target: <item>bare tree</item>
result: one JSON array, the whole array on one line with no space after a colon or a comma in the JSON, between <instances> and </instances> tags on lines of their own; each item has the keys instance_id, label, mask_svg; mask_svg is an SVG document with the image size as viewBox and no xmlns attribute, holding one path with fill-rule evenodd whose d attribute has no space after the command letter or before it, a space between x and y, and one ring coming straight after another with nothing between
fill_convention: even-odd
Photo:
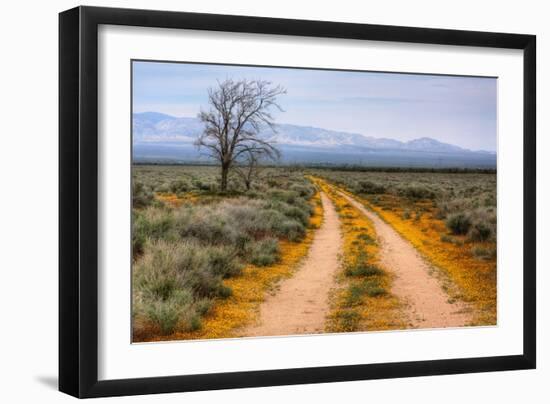
<instances>
[{"instance_id":1,"label":"bare tree","mask_svg":"<svg viewBox=\"0 0 550 404\"><path fill-rule=\"evenodd\" d=\"M234 168L236 172L241 178L245 184L246 190L251 190L252 181L259 176L262 168L260 164L262 158L267 157L271 159L276 159L278 156L261 153L262 152L248 150L245 154L245 156L242 161L238 161Z\"/></svg>"},{"instance_id":2,"label":"bare tree","mask_svg":"<svg viewBox=\"0 0 550 404\"><path fill-rule=\"evenodd\" d=\"M271 82L260 80L238 80L227 79L218 83L217 88L210 88L208 92L210 107L208 111L201 110L197 117L205 124L205 129L196 141L196 145L207 150L210 156L219 161L221 169L221 191L226 191L229 171L235 163L242 160L249 155L256 155L278 156L279 152L272 143L260 137L260 131L264 126L275 132L275 123L271 111L275 109L281 111L283 110L277 102L277 96L287 93L282 86L272 86Z\"/></svg>"}]
</instances>

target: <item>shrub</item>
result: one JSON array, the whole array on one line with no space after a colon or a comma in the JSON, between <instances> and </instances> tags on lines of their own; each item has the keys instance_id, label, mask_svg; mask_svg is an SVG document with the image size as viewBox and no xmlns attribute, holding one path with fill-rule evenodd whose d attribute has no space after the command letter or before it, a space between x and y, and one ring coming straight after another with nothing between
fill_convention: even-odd
<instances>
[{"instance_id":1,"label":"shrub","mask_svg":"<svg viewBox=\"0 0 550 404\"><path fill-rule=\"evenodd\" d=\"M166 299L153 300L149 302L146 307L147 318L155 325L159 327L163 335L167 335L173 333L176 329L181 319L182 312L184 312L190 309L190 302L188 299L188 295L183 291L178 291L173 293Z\"/></svg>"},{"instance_id":2,"label":"shrub","mask_svg":"<svg viewBox=\"0 0 550 404\"><path fill-rule=\"evenodd\" d=\"M398 189L398 193L402 196L404 196L410 199L435 199L435 193L426 187L422 186L409 186Z\"/></svg>"},{"instance_id":3,"label":"shrub","mask_svg":"<svg viewBox=\"0 0 550 404\"><path fill-rule=\"evenodd\" d=\"M305 226L309 223L309 219L310 215L308 211L305 211L295 206L289 206L283 213L288 217L292 219L295 219Z\"/></svg>"},{"instance_id":4,"label":"shrub","mask_svg":"<svg viewBox=\"0 0 550 404\"><path fill-rule=\"evenodd\" d=\"M187 192L192 189L192 185L186 180L175 180L177 181L172 181L169 186L169 190L173 193L177 194L179 193L183 193Z\"/></svg>"},{"instance_id":5,"label":"shrub","mask_svg":"<svg viewBox=\"0 0 550 404\"><path fill-rule=\"evenodd\" d=\"M206 181L197 180L193 181L193 187L199 190L204 191L214 192L218 187L216 183L214 182Z\"/></svg>"},{"instance_id":6,"label":"shrub","mask_svg":"<svg viewBox=\"0 0 550 404\"><path fill-rule=\"evenodd\" d=\"M239 275L246 262L261 266L273 265L279 258L279 239L284 238L295 242L304 236L313 210L308 201L315 192L315 187L304 180L301 173L297 174L298 181L291 175L277 177L276 185L279 189L269 189L264 181L254 192L245 192L235 189L221 198L217 195L202 195L198 203L190 201L178 207L156 203L152 192L153 186L178 194L197 188L204 191L214 191L217 175L185 174L188 178L173 180L182 176L180 167L140 169L140 180L135 197L150 197L151 201L139 204L140 208L133 211L132 246L134 259L133 274L133 315L136 333L152 327L164 335L183 330L194 330L201 327L201 319L209 310L214 299L231 297L233 291L223 283L223 279Z\"/></svg>"},{"instance_id":7,"label":"shrub","mask_svg":"<svg viewBox=\"0 0 550 404\"><path fill-rule=\"evenodd\" d=\"M288 219L276 224L275 230L276 234L286 237L290 241L297 241L305 236L305 229L303 225L293 220Z\"/></svg>"},{"instance_id":8,"label":"shrub","mask_svg":"<svg viewBox=\"0 0 550 404\"><path fill-rule=\"evenodd\" d=\"M209 266L212 272L216 275L222 276L224 278L240 275L242 271L242 265L236 258L237 254L234 248L232 248L225 246L213 246L206 249L208 256Z\"/></svg>"},{"instance_id":9,"label":"shrub","mask_svg":"<svg viewBox=\"0 0 550 404\"><path fill-rule=\"evenodd\" d=\"M304 212L300 208L281 202L272 203L239 198L218 204L207 206L181 208L176 214L175 219L177 231L180 237L193 237L210 244L216 244L233 245L242 250L253 239L268 236L284 237L292 241L298 240L305 235L305 227L309 220L309 212Z\"/></svg>"},{"instance_id":10,"label":"shrub","mask_svg":"<svg viewBox=\"0 0 550 404\"><path fill-rule=\"evenodd\" d=\"M218 296L225 299L231 296L233 292L231 288L227 286L223 285L219 285L217 292Z\"/></svg>"},{"instance_id":11,"label":"shrub","mask_svg":"<svg viewBox=\"0 0 550 404\"><path fill-rule=\"evenodd\" d=\"M473 225L469 232L469 239L472 241L484 241L488 240L491 236L492 232L490 228L486 225L483 223L477 223Z\"/></svg>"},{"instance_id":12,"label":"shrub","mask_svg":"<svg viewBox=\"0 0 550 404\"><path fill-rule=\"evenodd\" d=\"M135 264L133 280L135 304L135 315L144 317L153 324L159 327L162 333L171 333L178 328L185 329L195 329L200 323L200 316L205 314L210 308L210 300L215 297L225 298L230 296L233 291L222 283L222 278L234 274L240 269L240 265L227 248L211 246L202 246L195 242L185 241L181 242L169 242L161 240L150 243L142 258Z\"/></svg>"},{"instance_id":13,"label":"shrub","mask_svg":"<svg viewBox=\"0 0 550 404\"><path fill-rule=\"evenodd\" d=\"M139 255L143 254L145 246L148 240L168 239L172 236L171 232L173 225L173 218L170 212L158 208L150 207L144 210L140 211L133 210L132 215L132 255L135 260Z\"/></svg>"},{"instance_id":14,"label":"shrub","mask_svg":"<svg viewBox=\"0 0 550 404\"><path fill-rule=\"evenodd\" d=\"M262 236L271 231L272 225L270 216L266 211L263 204L259 201L249 200L243 198L239 198L230 202L225 202L219 205L220 214L224 216L226 222L239 227L242 232L247 234L254 238ZM280 215L277 219L281 220L284 216Z\"/></svg>"},{"instance_id":15,"label":"shrub","mask_svg":"<svg viewBox=\"0 0 550 404\"><path fill-rule=\"evenodd\" d=\"M181 237L193 237L203 242L211 244L237 245L245 236L244 232L239 227L235 221L224 212L223 208L219 206L201 206L197 208L191 206L184 210L181 209L176 216L176 225L178 233Z\"/></svg>"},{"instance_id":16,"label":"shrub","mask_svg":"<svg viewBox=\"0 0 550 404\"><path fill-rule=\"evenodd\" d=\"M277 262L279 258L279 244L277 239L271 238L267 238L254 243L251 245L249 253L250 255L250 262L255 265L260 266L266 266L271 265Z\"/></svg>"},{"instance_id":17,"label":"shrub","mask_svg":"<svg viewBox=\"0 0 550 404\"><path fill-rule=\"evenodd\" d=\"M446 225L453 234L458 235L462 235L467 234L471 226L471 221L469 217L463 213L457 213L449 216L446 222Z\"/></svg>"},{"instance_id":18,"label":"shrub","mask_svg":"<svg viewBox=\"0 0 550 404\"><path fill-rule=\"evenodd\" d=\"M295 191L277 189L273 189L268 191L267 198L276 201L282 201L286 203L291 205L295 203L297 198L299 198L299 194Z\"/></svg>"},{"instance_id":19,"label":"shrub","mask_svg":"<svg viewBox=\"0 0 550 404\"><path fill-rule=\"evenodd\" d=\"M155 187L155 191L158 192L165 193L170 192L170 188L169 184L163 183Z\"/></svg>"},{"instance_id":20,"label":"shrub","mask_svg":"<svg viewBox=\"0 0 550 404\"><path fill-rule=\"evenodd\" d=\"M367 194L382 194L386 192L386 187L380 184L369 181L359 181L357 184L357 192Z\"/></svg>"},{"instance_id":21,"label":"shrub","mask_svg":"<svg viewBox=\"0 0 550 404\"><path fill-rule=\"evenodd\" d=\"M294 192L296 192L299 196L308 200L314 195L315 191L313 187L313 186L310 185L292 184L289 189Z\"/></svg>"},{"instance_id":22,"label":"shrub","mask_svg":"<svg viewBox=\"0 0 550 404\"><path fill-rule=\"evenodd\" d=\"M144 247L146 240L145 234L133 232L132 237L132 258L135 260L138 256L142 254L144 250Z\"/></svg>"},{"instance_id":23,"label":"shrub","mask_svg":"<svg viewBox=\"0 0 550 404\"><path fill-rule=\"evenodd\" d=\"M154 195L152 191L141 182L133 181L132 186L132 206L135 208L143 208L148 206L152 203L154 199Z\"/></svg>"},{"instance_id":24,"label":"shrub","mask_svg":"<svg viewBox=\"0 0 550 404\"><path fill-rule=\"evenodd\" d=\"M144 250L144 246L147 238L143 226L138 227L134 225L137 222L141 222L143 219L139 216L143 215L139 212L133 209L132 214L132 221L133 225L132 234L132 255L133 259L142 254Z\"/></svg>"},{"instance_id":25,"label":"shrub","mask_svg":"<svg viewBox=\"0 0 550 404\"><path fill-rule=\"evenodd\" d=\"M495 247L493 247L485 248L480 246L476 246L471 249L472 253L476 258L484 260L489 260L496 259L497 251Z\"/></svg>"},{"instance_id":26,"label":"shrub","mask_svg":"<svg viewBox=\"0 0 550 404\"><path fill-rule=\"evenodd\" d=\"M197 315L192 315L188 322L189 326L188 327L188 331L195 331L202 328L202 322L201 317Z\"/></svg>"}]
</instances>

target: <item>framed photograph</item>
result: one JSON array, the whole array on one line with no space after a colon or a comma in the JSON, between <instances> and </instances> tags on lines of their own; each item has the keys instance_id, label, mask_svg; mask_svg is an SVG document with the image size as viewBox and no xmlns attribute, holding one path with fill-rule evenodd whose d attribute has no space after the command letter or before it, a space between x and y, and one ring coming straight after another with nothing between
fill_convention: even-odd
<instances>
[{"instance_id":1,"label":"framed photograph","mask_svg":"<svg viewBox=\"0 0 550 404\"><path fill-rule=\"evenodd\" d=\"M526 35L158 11L80 7L60 13L60 120L60 257L59 390L79 398L433 375L536 368L535 211L536 39Z\"/></svg>"}]
</instances>

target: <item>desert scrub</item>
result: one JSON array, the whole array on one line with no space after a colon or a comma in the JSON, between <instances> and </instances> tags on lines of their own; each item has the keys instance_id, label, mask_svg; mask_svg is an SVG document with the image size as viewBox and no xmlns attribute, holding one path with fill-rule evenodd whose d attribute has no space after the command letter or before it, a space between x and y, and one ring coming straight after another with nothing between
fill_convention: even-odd
<instances>
[{"instance_id":1,"label":"desert scrub","mask_svg":"<svg viewBox=\"0 0 550 404\"><path fill-rule=\"evenodd\" d=\"M280 250L279 245L279 241L274 238L267 238L251 244L249 248L248 254L250 255L249 261L254 265L259 266L268 266L273 264L277 262L279 258Z\"/></svg>"},{"instance_id":2,"label":"desert scrub","mask_svg":"<svg viewBox=\"0 0 550 404\"><path fill-rule=\"evenodd\" d=\"M146 328L158 329L162 335L167 335L179 330L190 330L198 328L200 324L200 316L206 312L207 303L216 297L224 297L227 292L222 282L223 276L227 268L219 262L222 252L216 247L205 247L189 241L176 243L159 240L150 244L143 256L134 266L133 285L133 316L135 324L144 324ZM134 328L134 333L138 335L141 330Z\"/></svg>"},{"instance_id":3,"label":"desert scrub","mask_svg":"<svg viewBox=\"0 0 550 404\"><path fill-rule=\"evenodd\" d=\"M450 280L453 287L448 290L452 299L461 300L473 304L476 310L472 325L492 325L496 323L496 254L482 254L480 249L474 247L496 251L496 243L491 239L495 236L492 230L489 239L480 243L473 239L486 237L486 233L482 236L472 235L472 229L478 223L482 223L483 219L479 222L474 222L477 218L471 211L468 215L459 212L449 215L451 221L450 225L454 230L455 235L451 236L446 223L437 217L437 208L427 203L415 203L416 208L423 212L419 219L412 221L403 218L403 211L408 207L407 202L401 201L392 196L391 202L393 209L388 210L373 202L368 196L355 198L362 202L365 206L375 212L407 240L440 271L441 275Z\"/></svg>"},{"instance_id":4,"label":"desert scrub","mask_svg":"<svg viewBox=\"0 0 550 404\"><path fill-rule=\"evenodd\" d=\"M473 256L479 259L484 260L492 260L496 259L496 248L493 246L485 247L478 245L472 248L472 252Z\"/></svg>"},{"instance_id":5,"label":"desert scrub","mask_svg":"<svg viewBox=\"0 0 550 404\"><path fill-rule=\"evenodd\" d=\"M258 307L264 300L267 293L282 279L292 276L307 253L313 240L315 230L321 222L323 217L323 211L319 194L315 192L310 201L312 208L311 225L307 228L304 238L297 242L293 242L283 239L278 241L278 247L279 253L277 262L267 266L260 266L249 264L245 266L240 277L231 277L223 281L224 285L230 288L233 292L231 296L222 300L216 300L206 315L201 318L201 327L195 330L179 331L167 336L157 333L149 336L148 340L202 339L236 337L241 336L240 329L253 322L258 314Z\"/></svg>"},{"instance_id":6,"label":"desert scrub","mask_svg":"<svg viewBox=\"0 0 550 404\"><path fill-rule=\"evenodd\" d=\"M435 199L435 193L426 186L413 185L411 186L402 187L398 189L398 194L405 197L413 200L430 199Z\"/></svg>"},{"instance_id":7,"label":"desert scrub","mask_svg":"<svg viewBox=\"0 0 550 404\"><path fill-rule=\"evenodd\" d=\"M458 213L456 214L450 215L446 221L446 225L453 234L458 235L463 235L467 234L471 226L471 221L469 217L463 213Z\"/></svg>"},{"instance_id":8,"label":"desert scrub","mask_svg":"<svg viewBox=\"0 0 550 404\"><path fill-rule=\"evenodd\" d=\"M226 300L242 298L236 293L248 295L243 289L235 290L232 280L250 276L250 268L268 271L281 275L293 265L288 249L297 244L307 243L308 228L315 228L313 217L317 211L318 195L314 197L315 187L302 177L294 175L281 177L277 183L290 189L266 187L265 192L229 192L221 195L195 188L185 194L191 183L195 187L200 178L192 177L170 181L159 168L139 167L142 172L162 178L163 187L183 194L172 199L173 194L157 192L156 197L165 203L153 203L133 211L132 244L134 262L133 271L134 293L133 299L134 341L144 341L167 337L180 333L199 333L206 315ZM169 167L168 171L182 175L179 168ZM271 276L263 276L264 280L275 281ZM284 254L289 255L285 261Z\"/></svg>"},{"instance_id":9,"label":"desert scrub","mask_svg":"<svg viewBox=\"0 0 550 404\"><path fill-rule=\"evenodd\" d=\"M449 216L462 213L472 219L472 224L481 223L491 231L490 240L496 238L496 172L489 170L426 170L419 172L403 169L371 170L370 169L340 171L332 170L314 170L314 173L346 189L356 195L363 197L376 206L390 210L394 208L403 210L406 217L420 208L432 212L437 219L445 221Z\"/></svg>"},{"instance_id":10,"label":"desert scrub","mask_svg":"<svg viewBox=\"0 0 550 404\"><path fill-rule=\"evenodd\" d=\"M146 207L152 203L154 199L154 194L150 188L141 182L135 181L132 184L132 206L137 209Z\"/></svg>"},{"instance_id":11,"label":"desert scrub","mask_svg":"<svg viewBox=\"0 0 550 404\"><path fill-rule=\"evenodd\" d=\"M406 239L446 277L456 286L451 293L453 298L473 303L476 309L473 325L492 325L496 323L496 249L497 229L496 204L496 172L489 170L457 170L416 172L397 170L348 171L314 170L316 174L350 192L395 229ZM358 184L364 180L385 186L385 192L381 194L362 193ZM410 193L404 190L411 188L423 188L433 193L434 198L418 199L419 196L431 196L414 191ZM483 254L486 249L495 253Z\"/></svg>"},{"instance_id":12,"label":"desert scrub","mask_svg":"<svg viewBox=\"0 0 550 404\"><path fill-rule=\"evenodd\" d=\"M330 332L340 332L397 329L405 328L405 323L400 303L397 298L390 293L392 280L390 275L378 265L378 257L379 249L373 224L367 217L349 203L336 189L316 177L315 181L333 202L341 219L343 239L342 270L337 279L339 286L332 294L331 301L331 310L329 314L326 329Z\"/></svg>"}]
</instances>

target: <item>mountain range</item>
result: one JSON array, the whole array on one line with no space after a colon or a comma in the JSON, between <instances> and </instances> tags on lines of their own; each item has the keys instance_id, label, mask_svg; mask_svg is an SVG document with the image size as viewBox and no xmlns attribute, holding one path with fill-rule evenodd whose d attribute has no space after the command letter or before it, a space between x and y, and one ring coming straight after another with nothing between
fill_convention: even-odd
<instances>
[{"instance_id":1,"label":"mountain range","mask_svg":"<svg viewBox=\"0 0 550 404\"><path fill-rule=\"evenodd\" d=\"M276 133L266 129L261 131L260 136L264 139L273 142L282 151L282 163L353 164L380 166L472 167L491 168L496 167L496 153L482 151L473 151L427 137L423 137L405 142L387 138L380 138L354 133L336 131L307 126L301 126L281 123L276 126ZM133 131L133 145L134 161L195 161L205 159L194 146L194 142L203 130L203 125L197 117L177 117L155 112L133 113L132 127Z\"/></svg>"}]
</instances>

